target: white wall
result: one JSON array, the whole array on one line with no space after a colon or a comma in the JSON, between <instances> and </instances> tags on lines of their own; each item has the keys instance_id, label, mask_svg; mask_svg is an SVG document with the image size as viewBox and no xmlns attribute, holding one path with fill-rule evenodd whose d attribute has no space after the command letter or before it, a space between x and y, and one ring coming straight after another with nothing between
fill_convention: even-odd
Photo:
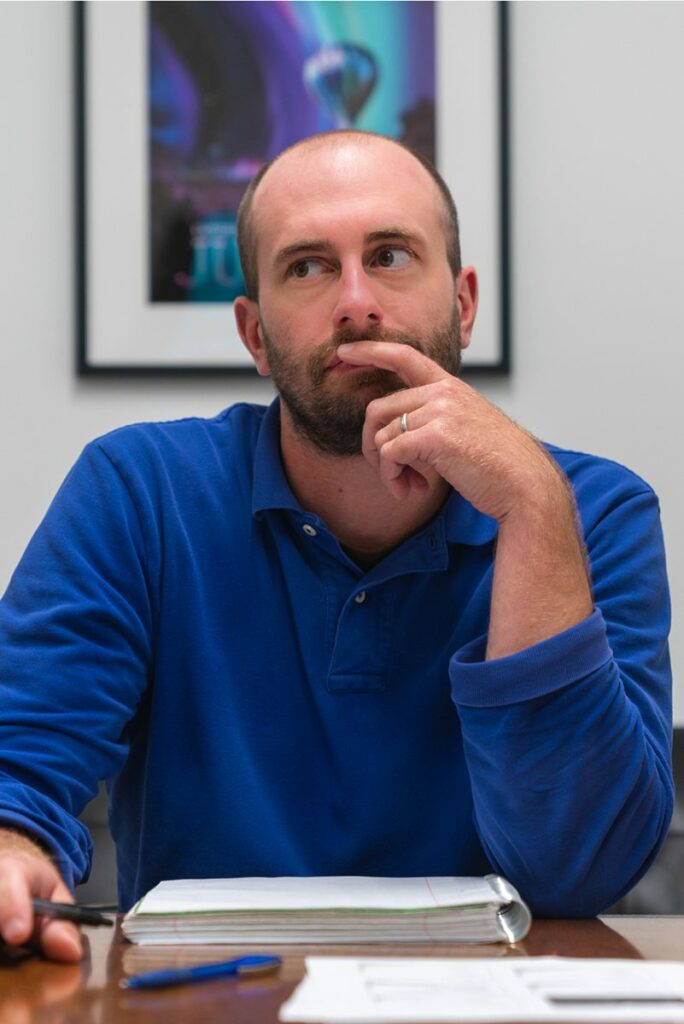
<instances>
[{"instance_id":1,"label":"white wall","mask_svg":"<svg viewBox=\"0 0 684 1024\"><path fill-rule=\"evenodd\" d=\"M683 5L651 3L510 3L512 86L513 333L515 368L512 379L483 385L486 394L534 432L561 445L595 451L627 463L647 478L661 495L674 602L673 648L675 667L684 668L684 540L678 525L684 517L684 485L679 442L682 416L684 235L684 123ZM0 7L0 194L3 200L0 263L0 456L3 486L0 504L0 591L66 470L89 438L123 422L213 413L236 399L267 400L271 390L263 381L77 381L73 371L72 29L70 4L2 3ZM684 682L680 679L676 701L677 719L684 724Z\"/></svg>"}]
</instances>

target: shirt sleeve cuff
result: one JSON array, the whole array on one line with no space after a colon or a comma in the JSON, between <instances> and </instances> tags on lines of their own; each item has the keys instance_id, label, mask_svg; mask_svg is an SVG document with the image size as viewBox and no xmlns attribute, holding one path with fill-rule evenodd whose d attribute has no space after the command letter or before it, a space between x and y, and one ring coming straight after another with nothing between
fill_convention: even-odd
<instances>
[{"instance_id":1,"label":"shirt sleeve cuff","mask_svg":"<svg viewBox=\"0 0 684 1024\"><path fill-rule=\"evenodd\" d=\"M0 813L0 828L16 828L22 831L35 840L38 845L42 844L51 855L58 869L69 889L73 892L76 885L86 881L90 872L90 867L88 866L83 878L77 878L72 861L66 856L48 833L28 817L3 809Z\"/></svg>"},{"instance_id":2,"label":"shirt sleeve cuff","mask_svg":"<svg viewBox=\"0 0 684 1024\"><path fill-rule=\"evenodd\" d=\"M610 661L613 655L608 642L606 627L601 611L597 608L590 616L571 628L528 648L507 657L485 661L487 636L481 636L461 648L452 656L449 667L453 700L458 705L481 707L510 705L543 696L565 687L597 670Z\"/></svg>"}]
</instances>

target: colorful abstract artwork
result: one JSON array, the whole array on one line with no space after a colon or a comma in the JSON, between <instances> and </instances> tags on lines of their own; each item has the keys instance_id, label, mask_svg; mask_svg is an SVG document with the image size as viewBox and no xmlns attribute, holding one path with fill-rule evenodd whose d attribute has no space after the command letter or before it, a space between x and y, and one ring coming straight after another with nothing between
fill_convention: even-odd
<instances>
[{"instance_id":1,"label":"colorful abstract artwork","mask_svg":"<svg viewBox=\"0 0 684 1024\"><path fill-rule=\"evenodd\" d=\"M262 165L290 145L318 131L351 126L401 139L436 163L458 203L463 259L478 269L480 301L474 341L464 353L463 374L506 374L510 368L509 264L507 4L497 0L469 3L390 0L258 0L104 3L88 1L73 5L76 67L77 370L80 375L256 375L235 323L233 301L243 290L236 243L236 212L249 180Z\"/></svg>"},{"instance_id":2,"label":"colorful abstract artwork","mask_svg":"<svg viewBox=\"0 0 684 1024\"><path fill-rule=\"evenodd\" d=\"M155 2L148 4L148 110L149 158L150 302L231 302L243 289L236 244L236 211L248 182L262 165L290 145L316 132L352 126L397 137L435 161L435 10L432 2L377 2L373 0L265 0L261 2Z\"/></svg>"}]
</instances>

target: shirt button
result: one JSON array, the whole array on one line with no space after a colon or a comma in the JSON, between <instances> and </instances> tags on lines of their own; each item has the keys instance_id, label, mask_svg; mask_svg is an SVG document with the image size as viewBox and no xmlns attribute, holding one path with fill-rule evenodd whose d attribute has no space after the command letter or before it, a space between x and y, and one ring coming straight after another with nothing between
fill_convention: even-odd
<instances>
[{"instance_id":1,"label":"shirt button","mask_svg":"<svg viewBox=\"0 0 684 1024\"><path fill-rule=\"evenodd\" d=\"M355 595L354 601L358 604L363 604L366 599L366 591L361 591Z\"/></svg>"},{"instance_id":2,"label":"shirt button","mask_svg":"<svg viewBox=\"0 0 684 1024\"><path fill-rule=\"evenodd\" d=\"M313 537L317 535L317 531L314 527L307 523L305 523L302 528L305 533L309 536Z\"/></svg>"}]
</instances>

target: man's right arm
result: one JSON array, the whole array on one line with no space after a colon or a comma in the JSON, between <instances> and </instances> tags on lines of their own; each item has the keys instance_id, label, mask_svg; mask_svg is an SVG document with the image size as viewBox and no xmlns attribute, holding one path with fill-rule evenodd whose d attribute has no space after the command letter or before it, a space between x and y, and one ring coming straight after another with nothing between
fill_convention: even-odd
<instances>
[{"instance_id":1,"label":"man's right arm","mask_svg":"<svg viewBox=\"0 0 684 1024\"><path fill-rule=\"evenodd\" d=\"M0 748L3 754L0 776L0 935L15 945L31 940L55 959L74 960L81 955L76 928L41 918L35 931L30 896L71 902L73 888L87 876L92 841L78 815L95 794L98 781L115 775L126 759L129 725L145 689L151 657L152 613L145 569L145 544L136 507L121 475L98 443L88 447L67 478L30 543L0 605Z\"/></svg>"},{"instance_id":2,"label":"man's right arm","mask_svg":"<svg viewBox=\"0 0 684 1024\"><path fill-rule=\"evenodd\" d=\"M60 902L73 902L73 897L48 853L26 834L9 829L0 829L0 935L8 945L33 945L40 949L51 959L68 962L79 961L83 952L80 936L76 926L68 922L35 918L31 901L35 897Z\"/></svg>"}]
</instances>

